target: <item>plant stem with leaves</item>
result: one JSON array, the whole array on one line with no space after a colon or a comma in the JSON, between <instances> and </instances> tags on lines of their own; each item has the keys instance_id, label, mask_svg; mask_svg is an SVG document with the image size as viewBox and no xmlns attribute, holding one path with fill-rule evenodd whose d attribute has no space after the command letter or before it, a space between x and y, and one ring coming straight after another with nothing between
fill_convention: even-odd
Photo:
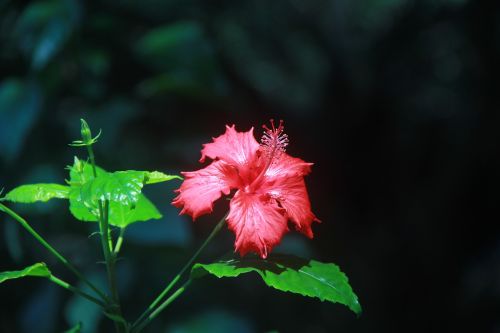
<instances>
[{"instance_id":1,"label":"plant stem with leaves","mask_svg":"<svg viewBox=\"0 0 500 333\"><path fill-rule=\"evenodd\" d=\"M6 213L19 223L25 229L40 243L53 255L71 271L81 280L86 284L101 297L104 301L109 301L108 297L98 288L86 278L84 276L72 263L61 254L52 246L37 232L29 225L27 221L5 205L0 202L0 209Z\"/></svg>"},{"instance_id":2,"label":"plant stem with leaves","mask_svg":"<svg viewBox=\"0 0 500 333\"><path fill-rule=\"evenodd\" d=\"M100 300L75 287L51 274L49 277L50 281L74 293L79 295L96 304L104 308L106 307L106 304L104 303Z\"/></svg>"},{"instance_id":3,"label":"plant stem with leaves","mask_svg":"<svg viewBox=\"0 0 500 333\"><path fill-rule=\"evenodd\" d=\"M121 308L116 278L115 265L116 257L113 251L113 243L110 235L109 226L109 200L100 201L98 202L99 214L99 222L100 238L104 257L106 264L106 268L109 287L111 292L112 302L110 310L111 312L111 318L118 317L118 319L122 319ZM95 160L95 156L93 151L92 144L96 142L97 136L94 140L91 135L90 129L85 121L82 118L82 127L81 131L83 144L87 147L89 157L92 167L94 178L97 178L97 170ZM123 332L127 331L127 326L124 320L114 320L113 318L117 332Z\"/></svg>"},{"instance_id":4,"label":"plant stem with leaves","mask_svg":"<svg viewBox=\"0 0 500 333\"><path fill-rule=\"evenodd\" d=\"M175 285L186 271L190 268L194 261L205 248L208 244L217 234L223 226L229 213L226 213L224 216L217 224L210 234L205 240L200 247L183 267L179 272L170 282L160 294L148 307L136 321L134 322L133 327L137 327L134 332L138 332L157 315L156 311L154 310L157 305L163 300L168 293ZM167 301L158 308L162 307L162 309L172 302L178 295L173 299L167 299ZM179 294L183 291L188 284L185 284L181 292L176 291L172 296L179 292ZM153 317L152 318L152 313L156 313ZM170 302L166 302L170 300Z\"/></svg>"},{"instance_id":5,"label":"plant stem with leaves","mask_svg":"<svg viewBox=\"0 0 500 333\"><path fill-rule=\"evenodd\" d=\"M131 331L134 333L139 333L143 329L154 319L169 305L183 293L193 280L189 279L169 297L152 312L141 322L137 325L138 326Z\"/></svg>"}]
</instances>

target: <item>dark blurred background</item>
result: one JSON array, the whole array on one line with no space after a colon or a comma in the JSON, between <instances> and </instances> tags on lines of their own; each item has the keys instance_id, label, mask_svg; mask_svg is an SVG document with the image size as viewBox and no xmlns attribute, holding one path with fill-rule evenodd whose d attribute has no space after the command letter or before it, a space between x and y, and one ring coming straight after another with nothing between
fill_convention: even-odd
<instances>
[{"instance_id":1,"label":"dark blurred background","mask_svg":"<svg viewBox=\"0 0 500 333\"><path fill-rule=\"evenodd\" d=\"M309 240L295 232L287 235L278 250L341 265L363 305L364 314L358 319L347 308L269 289L254 275L236 280L209 278L197 282L150 326L148 332L500 332L500 243L498 210L500 119L498 110L500 38L500 9L496 1L439 0L225 1L180 0L68 1L0 1L0 186L8 190L18 185L33 182L63 182L74 155L86 158L85 151L66 145L79 136L79 118L84 117L95 130L104 130L96 149L98 164L109 170L134 169L173 172L198 169L201 144L222 133L226 124L235 124L239 130L258 128L270 118L283 119L290 139L289 154L315 163L312 174L306 178L314 212L324 223L314 225L315 239ZM219 202L213 215L192 222L169 205L179 181L151 186L146 192L164 214L163 220L135 224L128 229L118 269L125 316L135 318L185 262L224 213L228 202ZM93 305L41 279L12 280L0 286L0 332L61 332L81 320L86 333L111 331L112 327ZM90 235L97 225L75 221L67 211L67 202L53 201L29 206L13 205L34 227L95 280L106 284L98 240ZM0 270L11 270L44 260L57 275L73 283L77 281L17 224L2 214L0 228ZM206 263L231 250L234 236L225 229L201 257Z\"/></svg>"}]
</instances>

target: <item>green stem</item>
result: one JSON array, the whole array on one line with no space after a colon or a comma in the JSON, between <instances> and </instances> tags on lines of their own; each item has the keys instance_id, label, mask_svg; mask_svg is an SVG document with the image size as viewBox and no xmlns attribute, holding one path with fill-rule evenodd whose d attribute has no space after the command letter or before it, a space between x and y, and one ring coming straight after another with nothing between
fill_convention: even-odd
<instances>
[{"instance_id":1,"label":"green stem","mask_svg":"<svg viewBox=\"0 0 500 333\"><path fill-rule=\"evenodd\" d=\"M103 210L103 218L104 236L108 244L108 250L111 254L113 247L112 241L111 232L109 225L109 200L105 200Z\"/></svg>"},{"instance_id":2,"label":"green stem","mask_svg":"<svg viewBox=\"0 0 500 333\"><path fill-rule=\"evenodd\" d=\"M91 162L92 170L94 178L97 178L97 169L95 161L95 156L93 151L92 144L87 144L86 146L90 161ZM111 238L109 234L108 225L103 223L105 230L101 230L101 234L102 232L104 238L105 236L108 243L108 251L113 248ZM99 218L102 219L108 220L108 218L107 214L109 213L109 209L105 209L103 206L102 201L98 202L99 214ZM106 214L106 216L103 215Z\"/></svg>"},{"instance_id":3,"label":"green stem","mask_svg":"<svg viewBox=\"0 0 500 333\"><path fill-rule=\"evenodd\" d=\"M192 281L193 280L189 279L178 289L169 297L154 311L143 321L136 328L131 331L134 333L138 333L143 329L155 318L169 305L182 294Z\"/></svg>"},{"instance_id":4,"label":"green stem","mask_svg":"<svg viewBox=\"0 0 500 333\"><path fill-rule=\"evenodd\" d=\"M200 247L189 260L180 271L171 281L167 286L160 294L148 307L134 323L133 326L138 325L144 318L150 314L153 310L162 300L167 294L175 285L186 271L192 264L194 262L201 252L220 230L225 223L227 217L229 212L224 215L224 216L218 223L207 238Z\"/></svg>"},{"instance_id":5,"label":"green stem","mask_svg":"<svg viewBox=\"0 0 500 333\"><path fill-rule=\"evenodd\" d=\"M101 234L101 238L104 255L107 262L110 257L109 254L112 248L112 242L111 238L109 234L108 226L109 214L109 201L105 200L103 208L102 200L98 202L99 214L99 225ZM88 144L86 145L91 165L94 178L97 178L97 170L96 166L94 153L93 151L92 144ZM106 241L107 245L104 243Z\"/></svg>"},{"instance_id":6,"label":"green stem","mask_svg":"<svg viewBox=\"0 0 500 333\"><path fill-rule=\"evenodd\" d=\"M115 314L121 317L121 308L116 280L115 267L115 257L114 253L111 253L113 246L109 231L109 200L105 200L103 205L100 200L98 204L99 208L99 223L101 243L106 263L108 281L112 296L113 306L111 310ZM94 178L97 178L97 171L92 144L88 144L86 145L93 172ZM115 328L117 332L122 332L127 330L124 324L115 321Z\"/></svg>"},{"instance_id":7,"label":"green stem","mask_svg":"<svg viewBox=\"0 0 500 333\"><path fill-rule=\"evenodd\" d=\"M118 308L120 308L119 299L118 289L117 287L115 269L116 257L113 252L109 252L110 266L111 278L110 282L112 294L115 301L117 302ZM105 206L104 213L104 226L105 224L106 231L108 231L109 221L109 202L107 199L105 202L104 208ZM107 232L108 238L109 236L109 232ZM109 251L111 251L112 247L111 248L110 246ZM110 245L109 241L107 245Z\"/></svg>"},{"instance_id":8,"label":"green stem","mask_svg":"<svg viewBox=\"0 0 500 333\"><path fill-rule=\"evenodd\" d=\"M121 248L123 241L124 237L125 227L121 227L120 230L118 238L116 242L115 247L113 251L114 255L116 256L119 252Z\"/></svg>"},{"instance_id":9,"label":"green stem","mask_svg":"<svg viewBox=\"0 0 500 333\"><path fill-rule=\"evenodd\" d=\"M66 289L85 298L94 303L102 307L102 308L106 308L106 304L100 300L90 295L79 289L60 279L53 275L49 275L49 280Z\"/></svg>"},{"instance_id":10,"label":"green stem","mask_svg":"<svg viewBox=\"0 0 500 333\"><path fill-rule=\"evenodd\" d=\"M86 145L88 153L92 168L94 178L98 177L97 176L97 171L96 167L95 158L92 146L93 145L90 144Z\"/></svg>"},{"instance_id":11,"label":"green stem","mask_svg":"<svg viewBox=\"0 0 500 333\"><path fill-rule=\"evenodd\" d=\"M108 262L110 250L112 247L112 243L111 238L109 234L108 227L109 203L110 202L106 200L103 207L102 201L98 201L99 217L99 224L101 235L101 241L106 262ZM94 178L97 178L97 170L96 166L94 152L91 144L86 145L88 153L92 168Z\"/></svg>"},{"instance_id":12,"label":"green stem","mask_svg":"<svg viewBox=\"0 0 500 333\"><path fill-rule=\"evenodd\" d=\"M107 230L105 221L105 217L103 212L102 205L98 205L100 206L99 213L99 221L100 237L103 253L107 268L108 276L108 281L111 282L110 273L111 257L109 245L107 239ZM105 209L107 205L105 203Z\"/></svg>"},{"instance_id":13,"label":"green stem","mask_svg":"<svg viewBox=\"0 0 500 333\"><path fill-rule=\"evenodd\" d=\"M38 241L52 254L80 279L99 295L102 299L108 301L108 297L78 271L75 266L71 263L54 248L33 229L27 222L27 221L6 206L0 202L0 209L6 213L18 222Z\"/></svg>"},{"instance_id":14,"label":"green stem","mask_svg":"<svg viewBox=\"0 0 500 333\"><path fill-rule=\"evenodd\" d=\"M115 266L115 257L110 248L108 227L109 209L109 201L105 200L103 209L101 203L100 208L99 223L101 236L100 238L106 264L108 281L111 292L113 304L112 313L117 315L121 317L121 309L116 281ZM122 332L123 328L121 324L115 321L115 327L117 332Z\"/></svg>"}]
</instances>

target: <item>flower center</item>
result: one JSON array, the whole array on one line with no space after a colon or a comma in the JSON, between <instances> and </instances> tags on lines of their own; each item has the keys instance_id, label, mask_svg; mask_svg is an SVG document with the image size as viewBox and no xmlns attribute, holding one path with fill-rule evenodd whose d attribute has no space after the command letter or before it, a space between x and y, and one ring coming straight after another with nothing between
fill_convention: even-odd
<instances>
[{"instance_id":1,"label":"flower center","mask_svg":"<svg viewBox=\"0 0 500 333\"><path fill-rule=\"evenodd\" d=\"M261 141L261 146L267 155L271 162L273 157L282 153L286 151L286 148L289 142L288 136L284 132L283 120L280 120L279 126L276 129L273 118L270 120L271 128L269 128L265 125L262 126L265 130L262 136Z\"/></svg>"},{"instance_id":2,"label":"flower center","mask_svg":"<svg viewBox=\"0 0 500 333\"><path fill-rule=\"evenodd\" d=\"M278 128L276 127L273 119L270 120L271 125L271 129L265 125L261 126L264 128L264 132L262 136L260 145L266 159L266 163L264 167L259 174L254 180L249 187L250 190L254 190L259 187L263 179L266 172L272 164L275 161L279 158L282 153L284 153L289 142L288 135L284 133L283 120L280 120Z\"/></svg>"}]
</instances>

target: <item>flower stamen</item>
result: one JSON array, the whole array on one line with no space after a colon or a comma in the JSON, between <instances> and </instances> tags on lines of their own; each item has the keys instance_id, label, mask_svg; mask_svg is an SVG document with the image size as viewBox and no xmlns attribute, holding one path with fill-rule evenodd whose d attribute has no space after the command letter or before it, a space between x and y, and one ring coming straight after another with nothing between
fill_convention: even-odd
<instances>
[{"instance_id":1,"label":"flower stamen","mask_svg":"<svg viewBox=\"0 0 500 333\"><path fill-rule=\"evenodd\" d=\"M261 148L267 158L265 166L249 187L250 190L257 188L263 179L265 174L274 161L278 160L281 154L285 152L287 147L289 143L288 135L284 133L283 120L280 120L278 128L275 126L274 119L270 119L271 129L265 125L262 126L265 130L261 138Z\"/></svg>"},{"instance_id":2,"label":"flower stamen","mask_svg":"<svg viewBox=\"0 0 500 333\"><path fill-rule=\"evenodd\" d=\"M284 133L283 120L280 120L278 128L276 128L274 123L274 119L270 119L271 129L265 125L262 126L265 130L262 136L261 141L261 146L269 158L273 158L275 154L279 154L286 151L286 148L289 143L288 135Z\"/></svg>"}]
</instances>

